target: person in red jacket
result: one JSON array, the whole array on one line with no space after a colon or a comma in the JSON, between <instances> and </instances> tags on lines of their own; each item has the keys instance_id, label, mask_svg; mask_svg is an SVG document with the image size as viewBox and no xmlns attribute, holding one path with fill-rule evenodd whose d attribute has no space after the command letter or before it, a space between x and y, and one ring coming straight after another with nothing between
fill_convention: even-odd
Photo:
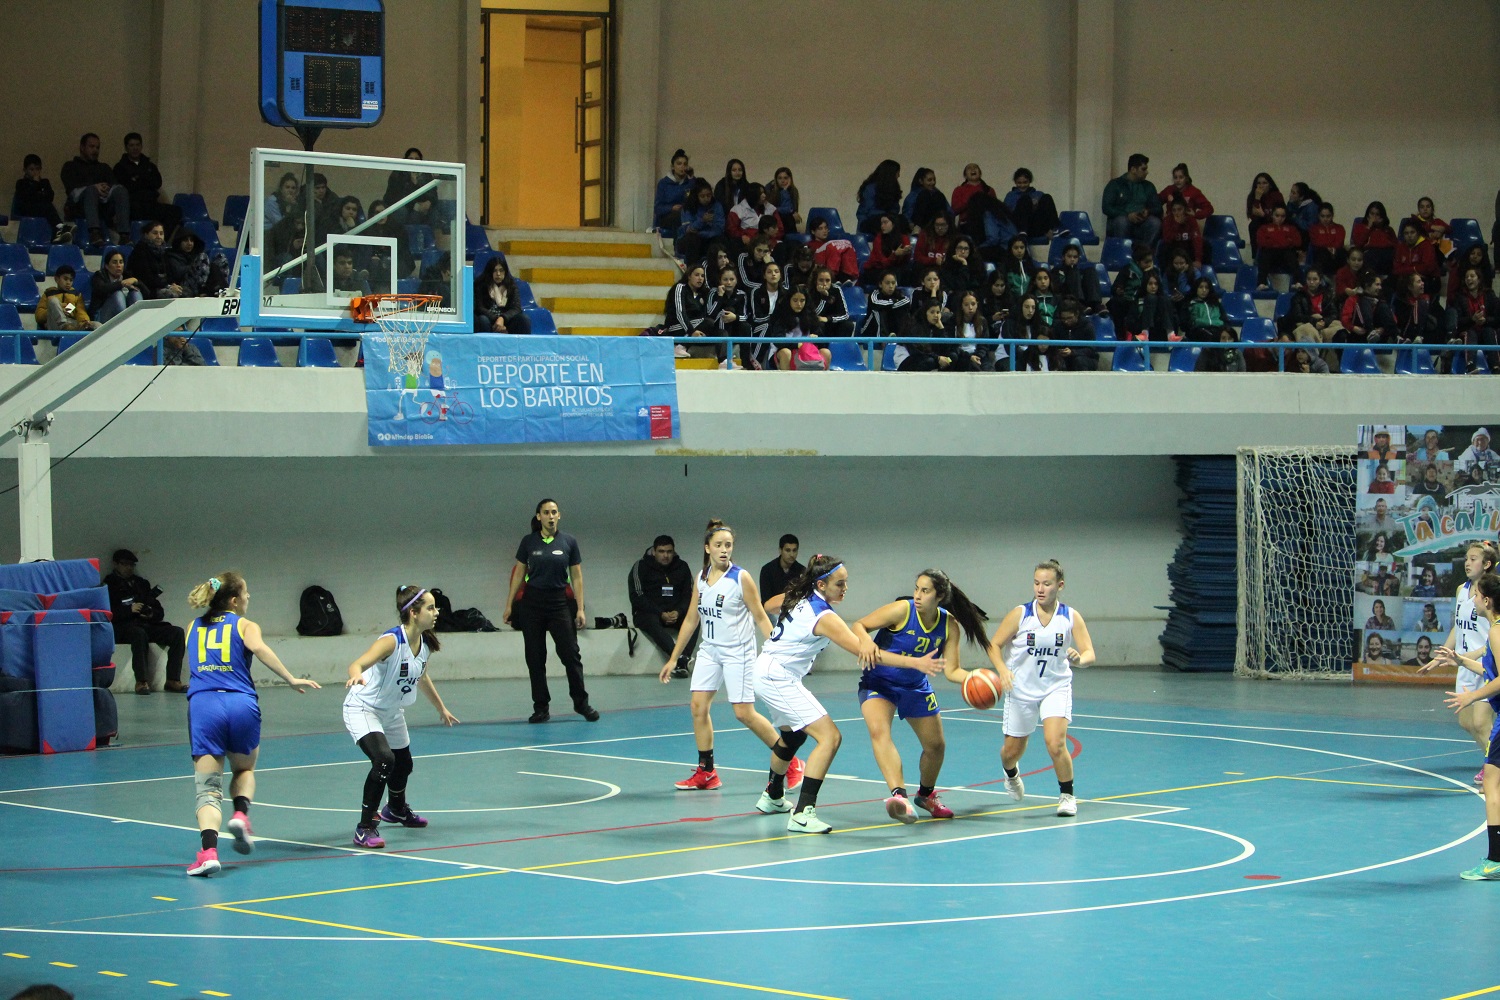
<instances>
[{"instance_id":1,"label":"person in red jacket","mask_svg":"<svg viewBox=\"0 0 1500 1000\"><path fill-rule=\"evenodd\" d=\"M807 245L813 252L815 267L826 267L832 272L836 281L843 283L856 281L858 274L857 254L852 243L845 238L829 239L829 226L826 219L819 219L810 229L811 238Z\"/></svg>"},{"instance_id":2,"label":"person in red jacket","mask_svg":"<svg viewBox=\"0 0 1500 1000\"><path fill-rule=\"evenodd\" d=\"M1427 294L1436 294L1441 286L1441 280L1438 259L1433 242L1423 237L1418 220L1408 219L1403 222L1401 228L1401 243L1396 247L1393 265L1393 275L1399 280L1413 273L1422 276Z\"/></svg>"},{"instance_id":3,"label":"person in red jacket","mask_svg":"<svg viewBox=\"0 0 1500 1000\"><path fill-rule=\"evenodd\" d=\"M1169 218L1171 206L1177 202L1182 202L1186 205L1189 215L1200 222L1207 220L1213 213L1213 205L1201 191L1194 186L1186 163L1180 163L1172 169L1172 183L1159 192L1158 196L1163 205L1164 215Z\"/></svg>"},{"instance_id":4,"label":"person in red jacket","mask_svg":"<svg viewBox=\"0 0 1500 1000\"><path fill-rule=\"evenodd\" d=\"M1256 175L1246 199L1246 209L1249 222L1248 238L1252 255L1259 255L1258 231L1270 221L1271 211L1277 206L1285 207L1285 199L1274 181L1269 174L1263 172Z\"/></svg>"},{"instance_id":5,"label":"person in red jacket","mask_svg":"<svg viewBox=\"0 0 1500 1000\"><path fill-rule=\"evenodd\" d=\"M888 272L904 273L911 263L912 253L910 238L901 231L901 227L890 213L882 213L878 218L879 232L870 239L871 251L861 274L860 284L872 287L878 285L883 275Z\"/></svg>"},{"instance_id":6,"label":"person in red jacket","mask_svg":"<svg viewBox=\"0 0 1500 1000\"><path fill-rule=\"evenodd\" d=\"M1259 229L1259 249L1257 255L1258 277L1258 288L1268 288L1271 274L1293 275L1297 266L1297 253L1301 246L1302 234L1296 227L1287 221L1287 209L1283 204L1271 209L1269 220Z\"/></svg>"},{"instance_id":7,"label":"person in red jacket","mask_svg":"<svg viewBox=\"0 0 1500 1000\"><path fill-rule=\"evenodd\" d=\"M952 193L950 201L951 210L962 230L976 236L983 237L983 215L987 201L997 201L998 197L994 189L984 182L981 169L977 163L968 163L963 170L964 181ZM979 199L973 207L974 211L968 211L971 200Z\"/></svg>"},{"instance_id":8,"label":"person in red jacket","mask_svg":"<svg viewBox=\"0 0 1500 1000\"><path fill-rule=\"evenodd\" d=\"M1180 197L1168 203L1162 227L1159 246L1163 259L1169 259L1172 249L1180 247L1188 252L1195 266L1203 265L1203 237L1198 221L1189 211L1189 202L1186 198Z\"/></svg>"},{"instance_id":9,"label":"person in red jacket","mask_svg":"<svg viewBox=\"0 0 1500 1000\"><path fill-rule=\"evenodd\" d=\"M1360 275L1364 268L1365 261L1364 250L1354 246L1347 253L1345 265L1334 274L1335 300L1341 309L1347 297L1357 295L1361 284Z\"/></svg>"},{"instance_id":10,"label":"person in red jacket","mask_svg":"<svg viewBox=\"0 0 1500 1000\"><path fill-rule=\"evenodd\" d=\"M1445 302L1451 303L1462 287L1463 272L1470 267L1480 268L1482 286L1488 288L1493 285L1495 271L1490 260L1488 247L1481 242L1470 245L1459 254L1454 265L1450 267Z\"/></svg>"},{"instance_id":11,"label":"person in red jacket","mask_svg":"<svg viewBox=\"0 0 1500 1000\"><path fill-rule=\"evenodd\" d=\"M1307 264L1325 272L1337 269L1344 254L1346 241L1346 229L1334 221L1335 211L1332 203L1324 202L1320 205L1317 223L1308 229L1308 243Z\"/></svg>"},{"instance_id":12,"label":"person in red jacket","mask_svg":"<svg viewBox=\"0 0 1500 1000\"><path fill-rule=\"evenodd\" d=\"M1399 239L1390 224L1385 207L1381 201L1373 201L1368 206L1364 217L1355 223L1351 236L1351 243L1365 251L1365 265L1383 276L1390 274L1394 260L1394 253Z\"/></svg>"},{"instance_id":13,"label":"person in red jacket","mask_svg":"<svg viewBox=\"0 0 1500 1000\"><path fill-rule=\"evenodd\" d=\"M1482 273L1479 268L1470 266L1462 269L1460 292L1449 302L1447 322L1456 340L1469 345L1495 346L1497 342L1496 326L1500 326L1500 301L1487 285L1482 284ZM1478 368L1477 352L1452 355L1452 373L1475 372ZM1500 367L1500 353L1489 352L1488 361L1492 373Z\"/></svg>"},{"instance_id":14,"label":"person in red jacket","mask_svg":"<svg viewBox=\"0 0 1500 1000\"><path fill-rule=\"evenodd\" d=\"M1447 237L1450 228L1448 222L1435 216L1435 206L1433 200L1425 196L1418 199L1416 214L1409 219L1416 222L1421 230L1424 237L1435 244L1439 241Z\"/></svg>"},{"instance_id":15,"label":"person in red jacket","mask_svg":"<svg viewBox=\"0 0 1500 1000\"><path fill-rule=\"evenodd\" d=\"M952 219L946 212L934 216L919 234L913 256L916 268L939 267L946 261L954 236Z\"/></svg>"}]
</instances>

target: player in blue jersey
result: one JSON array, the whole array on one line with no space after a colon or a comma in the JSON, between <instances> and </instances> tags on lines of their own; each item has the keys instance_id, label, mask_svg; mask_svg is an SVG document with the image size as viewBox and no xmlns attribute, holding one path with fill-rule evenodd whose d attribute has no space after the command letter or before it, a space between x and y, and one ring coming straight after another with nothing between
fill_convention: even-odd
<instances>
[{"instance_id":1,"label":"player in blue jersey","mask_svg":"<svg viewBox=\"0 0 1500 1000\"><path fill-rule=\"evenodd\" d=\"M207 876L222 869L216 852L221 821L222 777L226 757L232 770L231 791L234 811L228 825L237 853L248 854L254 849L249 814L255 787L254 771L260 739L260 709L250 670L252 656L257 657L296 691L320 688L316 682L294 677L265 643L258 625L244 617L251 599L247 583L240 574L226 571L194 587L188 597L190 607L207 609L191 623L186 635L186 656L189 672L187 695L190 745L194 766L197 817L202 845L187 875Z\"/></svg>"},{"instance_id":2,"label":"player in blue jersey","mask_svg":"<svg viewBox=\"0 0 1500 1000\"><path fill-rule=\"evenodd\" d=\"M1465 656L1441 646L1434 652L1444 667L1456 667L1479 673L1484 682L1474 690L1449 692L1445 704L1457 712L1480 700L1487 700L1492 708L1500 713L1500 679L1497 675L1496 653L1500 648L1500 575L1488 571L1475 581L1472 596L1477 608L1487 624L1487 641L1481 655ZM1500 880L1500 718L1492 726L1488 753L1485 761L1483 782L1488 842L1487 858L1478 865L1461 873L1464 880Z\"/></svg>"},{"instance_id":3,"label":"player in blue jersey","mask_svg":"<svg viewBox=\"0 0 1500 1000\"><path fill-rule=\"evenodd\" d=\"M347 731L372 763L364 783L360 819L354 835L354 845L377 850L386 845L378 830L380 820L410 828L425 828L429 822L411 809L405 796L413 765L405 708L415 703L418 688L437 711L442 724L452 726L460 721L448 711L425 667L431 653L440 650L440 643L433 631L439 614L431 590L408 585L397 589L396 607L401 624L386 631L348 669L343 715ZM390 800L383 809L380 801L388 791Z\"/></svg>"},{"instance_id":4,"label":"player in blue jersey","mask_svg":"<svg viewBox=\"0 0 1500 1000\"><path fill-rule=\"evenodd\" d=\"M822 783L841 742L841 733L825 709L803 683L818 654L832 642L854 655L869 654L868 666L905 666L932 675L943 670L945 661L934 652L920 658L892 653L882 649L863 650L857 637L831 606L844 600L848 585L848 571L837 557L818 554L779 600L768 601L767 608L779 605L778 618L754 665L754 695L768 707L772 723L782 731L772 750L770 781L755 808L764 814L790 812L787 829L795 833L829 833L833 828L816 816L816 802ZM818 745L808 757L795 810L785 799L784 784L788 763L810 736Z\"/></svg>"},{"instance_id":5,"label":"player in blue jersey","mask_svg":"<svg viewBox=\"0 0 1500 1000\"><path fill-rule=\"evenodd\" d=\"M903 823L915 823L917 816L904 785L901 759L891 735L892 721L898 715L910 725L922 745L919 782L915 804L939 820L955 815L937 796L936 784L946 750L937 698L926 672L894 666L868 666L860 677L858 691L876 762L892 793L884 802L889 815ZM872 663L875 649L915 657L934 652L944 658L946 679L961 684L970 674L960 666L957 624L967 639L984 649L1007 691L1011 685L1010 672L986 637L984 615L942 571L928 568L917 576L912 597L887 604L850 626L861 645L861 663Z\"/></svg>"}]
</instances>

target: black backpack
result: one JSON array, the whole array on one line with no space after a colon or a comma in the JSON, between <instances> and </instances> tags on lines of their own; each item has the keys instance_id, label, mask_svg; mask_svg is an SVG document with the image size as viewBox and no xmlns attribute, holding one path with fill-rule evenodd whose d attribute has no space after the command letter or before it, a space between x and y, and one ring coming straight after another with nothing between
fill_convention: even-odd
<instances>
[{"instance_id":1,"label":"black backpack","mask_svg":"<svg viewBox=\"0 0 1500 1000\"><path fill-rule=\"evenodd\" d=\"M498 630L478 608L471 608L454 611L450 598L439 589L435 588L431 590L438 612L438 619L434 629L439 632L492 632Z\"/></svg>"},{"instance_id":2,"label":"black backpack","mask_svg":"<svg viewBox=\"0 0 1500 1000\"><path fill-rule=\"evenodd\" d=\"M296 630L300 636L334 636L343 634L344 627L340 611L331 593L325 588L314 585L306 588L302 593L300 599L300 617Z\"/></svg>"},{"instance_id":3,"label":"black backpack","mask_svg":"<svg viewBox=\"0 0 1500 1000\"><path fill-rule=\"evenodd\" d=\"M435 631L450 631L445 625L452 617L454 612L451 600L441 589L433 588L430 592L433 596L438 616Z\"/></svg>"}]
</instances>

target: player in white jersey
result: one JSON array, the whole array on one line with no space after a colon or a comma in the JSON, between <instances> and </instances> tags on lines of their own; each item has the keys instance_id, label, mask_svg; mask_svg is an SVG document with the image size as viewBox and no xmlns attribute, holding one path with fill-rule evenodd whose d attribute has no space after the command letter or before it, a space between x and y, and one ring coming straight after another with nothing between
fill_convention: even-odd
<instances>
[{"instance_id":1,"label":"player in white jersey","mask_svg":"<svg viewBox=\"0 0 1500 1000\"><path fill-rule=\"evenodd\" d=\"M1054 559L1038 564L1033 577L1033 601L1011 610L1000 624L991 642L1004 656L1013 676L1013 686L1005 698L1003 717L1004 742L1001 753L1007 791L1015 802L1024 800L1024 785L1017 766L1039 721L1059 785L1058 816L1076 816L1073 762L1067 745L1067 729L1072 713L1072 668L1091 666L1096 656L1082 615L1058 600L1064 585L1064 570Z\"/></svg>"},{"instance_id":2,"label":"player in white jersey","mask_svg":"<svg viewBox=\"0 0 1500 1000\"><path fill-rule=\"evenodd\" d=\"M1458 587L1455 596L1453 625L1442 646L1461 655L1481 656L1485 646L1487 630L1474 600L1474 584L1483 573L1495 571L1497 563L1497 551L1493 542L1477 541L1469 544L1464 561L1466 581ZM1483 750L1487 752L1495 717L1488 702L1481 699L1465 707L1457 715L1458 722ZM1483 682L1482 675L1459 667L1456 678L1456 690L1461 693L1476 690ZM1416 672L1426 674L1439 664L1435 659ZM1482 785L1484 771L1482 767L1473 780Z\"/></svg>"},{"instance_id":3,"label":"player in white jersey","mask_svg":"<svg viewBox=\"0 0 1500 1000\"><path fill-rule=\"evenodd\" d=\"M772 750L769 784L755 807L762 813L791 812L786 829L801 833L831 833L832 827L816 817L816 799L841 741L841 734L828 713L803 683L818 654L832 642L857 657L864 666L896 666L917 669L930 676L944 670L945 662L935 651L924 657L902 656L874 646L866 648L831 606L844 600L848 585L848 571L838 558L820 554L813 557L801 577L789 585L785 594L767 604L778 611L777 621L754 666L754 691L770 710L771 720L782 732ZM795 810L785 800L784 781L788 763L809 736L818 744L807 761Z\"/></svg>"},{"instance_id":4,"label":"player in white jersey","mask_svg":"<svg viewBox=\"0 0 1500 1000\"><path fill-rule=\"evenodd\" d=\"M1449 692L1444 704L1458 712L1481 700L1488 700L1492 710L1500 710L1500 678L1497 674L1496 654L1500 651L1500 577L1489 571L1474 581L1472 596L1481 615L1485 632L1485 645L1471 655L1461 655L1442 646L1434 652L1444 667L1458 667L1459 674L1469 671L1481 673L1482 684L1474 690ZM1500 720L1491 729L1483 779L1488 847L1486 859L1476 866L1461 873L1463 880L1500 880Z\"/></svg>"},{"instance_id":5,"label":"player in white jersey","mask_svg":"<svg viewBox=\"0 0 1500 1000\"><path fill-rule=\"evenodd\" d=\"M702 632L690 685L690 705L699 763L691 775L674 786L680 790L711 790L723 786L714 763L714 732L710 709L717 690L725 689L736 718L769 747L776 745L778 734L774 726L755 710L752 671L757 653L756 630L765 638L772 630L755 582L747 572L732 562L734 531L716 518L707 524L704 541L704 566L693 582L692 603L697 613L683 620L675 646L658 676L662 684L670 683L672 670L696 630ZM795 780L790 775L787 782L793 787L800 782L801 761L794 761Z\"/></svg>"},{"instance_id":6,"label":"player in white jersey","mask_svg":"<svg viewBox=\"0 0 1500 1000\"><path fill-rule=\"evenodd\" d=\"M414 703L419 688L437 710L441 721L449 727L459 722L446 708L425 668L429 655L441 647L432 630L439 614L430 590L409 585L397 590L396 603L401 624L382 634L366 652L350 665L343 711L345 727L372 764L364 784L360 820L353 840L357 846L376 849L386 846L379 832L379 820L416 828L428 826L427 820L411 810L406 800L407 783L414 766L404 708ZM380 800L388 790L390 799L383 809Z\"/></svg>"}]
</instances>

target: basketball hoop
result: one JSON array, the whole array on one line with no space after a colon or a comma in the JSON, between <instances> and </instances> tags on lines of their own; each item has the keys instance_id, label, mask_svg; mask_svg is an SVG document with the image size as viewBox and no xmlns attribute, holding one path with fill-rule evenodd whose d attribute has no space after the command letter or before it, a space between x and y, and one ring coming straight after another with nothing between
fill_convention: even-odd
<instances>
[{"instance_id":1,"label":"basketball hoop","mask_svg":"<svg viewBox=\"0 0 1500 1000\"><path fill-rule=\"evenodd\" d=\"M387 346L389 370L414 383L421 371L427 339L442 314L435 308L442 302L441 294L379 294L356 297L350 300L351 317L357 322L375 324L379 332L374 336Z\"/></svg>"}]
</instances>

